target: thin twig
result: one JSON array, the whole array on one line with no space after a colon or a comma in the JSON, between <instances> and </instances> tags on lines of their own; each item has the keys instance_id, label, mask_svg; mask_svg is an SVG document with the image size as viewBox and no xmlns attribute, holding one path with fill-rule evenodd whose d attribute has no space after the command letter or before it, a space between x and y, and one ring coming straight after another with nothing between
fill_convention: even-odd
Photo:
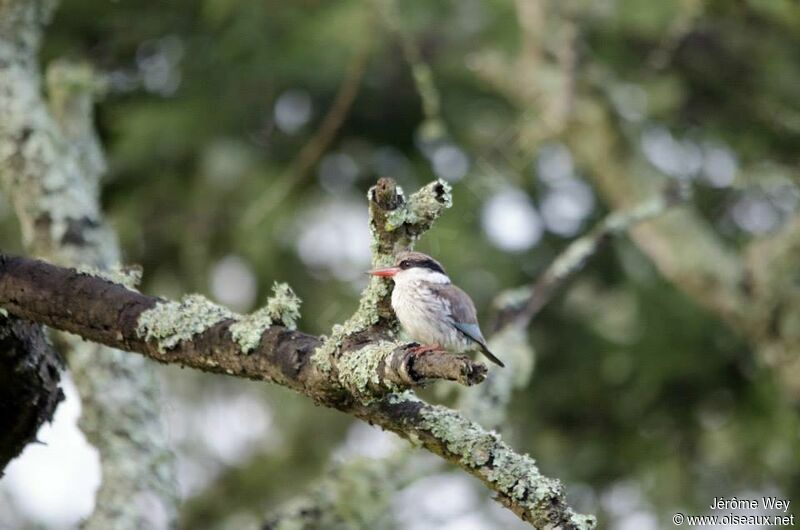
<instances>
[{"instance_id":1,"label":"thin twig","mask_svg":"<svg viewBox=\"0 0 800 530\"><path fill-rule=\"evenodd\" d=\"M628 210L611 212L585 235L571 242L567 247L530 286L509 295L511 299L505 302L499 301L500 306L494 327L497 331L511 324L525 327L552 298L557 291L577 274L597 251L614 236L627 232L634 225L662 214L671 207L685 200L688 192L680 183L667 188L664 192Z\"/></svg>"},{"instance_id":2,"label":"thin twig","mask_svg":"<svg viewBox=\"0 0 800 530\"><path fill-rule=\"evenodd\" d=\"M433 128L432 133L444 134L444 122L441 115L441 97L434 80L433 72L430 66L424 59L418 44L402 24L398 6L394 0L374 0L375 4L378 9L387 28L395 34L399 43L405 59L411 70L412 77L422 104L422 110L427 126Z\"/></svg>"},{"instance_id":3,"label":"thin twig","mask_svg":"<svg viewBox=\"0 0 800 530\"><path fill-rule=\"evenodd\" d=\"M243 220L246 227L253 227L259 225L277 205L281 204L308 176L330 146L347 117L355 100L365 74L371 49L371 39L366 38L354 54L348 66L332 104L315 133L301 149L296 158L291 162L289 167L279 178L276 185L268 189L249 206Z\"/></svg>"}]
</instances>

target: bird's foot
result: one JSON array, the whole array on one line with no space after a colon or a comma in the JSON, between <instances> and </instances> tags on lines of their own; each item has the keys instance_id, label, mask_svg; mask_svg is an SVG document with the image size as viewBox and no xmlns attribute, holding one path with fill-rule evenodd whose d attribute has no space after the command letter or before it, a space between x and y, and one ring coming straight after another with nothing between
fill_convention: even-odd
<instances>
[{"instance_id":1,"label":"bird's foot","mask_svg":"<svg viewBox=\"0 0 800 530\"><path fill-rule=\"evenodd\" d=\"M424 344L412 343L413 345L408 348L413 355L418 356L427 353L432 353L434 352L443 353L447 352L441 346L434 344Z\"/></svg>"}]
</instances>

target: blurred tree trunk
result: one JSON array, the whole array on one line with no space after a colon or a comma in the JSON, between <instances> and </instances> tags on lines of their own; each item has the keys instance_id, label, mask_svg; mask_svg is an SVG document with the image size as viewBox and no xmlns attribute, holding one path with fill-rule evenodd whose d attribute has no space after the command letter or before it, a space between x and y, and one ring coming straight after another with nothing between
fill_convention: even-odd
<instances>
[{"instance_id":1,"label":"blurred tree trunk","mask_svg":"<svg viewBox=\"0 0 800 530\"><path fill-rule=\"evenodd\" d=\"M64 265L108 269L120 263L119 249L113 231L106 225L99 207L100 178L105 165L93 128L92 105L99 83L87 66L54 65L49 74L49 108L43 97L37 55L44 25L48 23L57 2L46 0L5 0L0 3L0 181L17 214L26 248L33 254ZM84 410L79 424L90 442L101 452L102 480L94 513L83 523L86 529L138 529L154 525L173 525L176 518L176 489L172 454L166 438L161 413L159 386L153 366L141 359L67 335L63 338L68 347L67 358L81 397Z\"/></svg>"}]
</instances>

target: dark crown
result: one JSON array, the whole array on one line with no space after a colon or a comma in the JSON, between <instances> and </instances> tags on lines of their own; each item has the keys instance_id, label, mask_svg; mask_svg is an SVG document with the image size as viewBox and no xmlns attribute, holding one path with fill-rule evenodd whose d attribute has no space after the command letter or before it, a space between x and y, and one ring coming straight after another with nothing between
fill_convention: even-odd
<instances>
[{"instance_id":1,"label":"dark crown","mask_svg":"<svg viewBox=\"0 0 800 530\"><path fill-rule=\"evenodd\" d=\"M440 263L426 254L419 252L408 251L398 254L396 261L396 266L403 270L414 268L425 268L435 272L438 272L446 275L446 272Z\"/></svg>"}]
</instances>

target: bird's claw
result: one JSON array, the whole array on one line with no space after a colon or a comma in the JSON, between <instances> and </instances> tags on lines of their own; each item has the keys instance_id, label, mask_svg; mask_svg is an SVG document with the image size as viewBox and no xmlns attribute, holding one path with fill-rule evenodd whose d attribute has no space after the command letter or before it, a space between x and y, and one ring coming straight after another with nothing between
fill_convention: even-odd
<instances>
[{"instance_id":1,"label":"bird's claw","mask_svg":"<svg viewBox=\"0 0 800 530\"><path fill-rule=\"evenodd\" d=\"M423 344L413 343L408 349L413 355L418 356L427 353L445 353L445 350L440 346L433 344Z\"/></svg>"}]
</instances>

